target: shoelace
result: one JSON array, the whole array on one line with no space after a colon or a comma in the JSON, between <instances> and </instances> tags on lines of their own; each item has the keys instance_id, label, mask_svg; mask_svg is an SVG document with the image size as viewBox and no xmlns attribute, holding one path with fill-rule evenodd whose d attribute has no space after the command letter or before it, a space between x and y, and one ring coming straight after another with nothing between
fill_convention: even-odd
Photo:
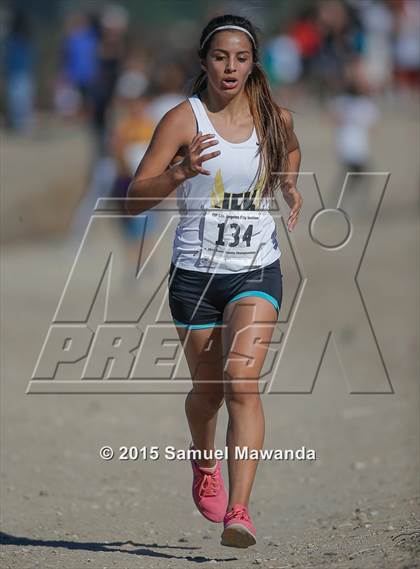
<instances>
[{"instance_id":1,"label":"shoelace","mask_svg":"<svg viewBox=\"0 0 420 569\"><path fill-rule=\"evenodd\" d=\"M244 507L237 507L228 512L225 517L225 521L229 521L233 518L238 518L245 521L250 522L250 518L248 514L247 509Z\"/></svg>"},{"instance_id":2,"label":"shoelace","mask_svg":"<svg viewBox=\"0 0 420 569\"><path fill-rule=\"evenodd\" d=\"M203 477L200 483L199 488L199 497L208 497L216 495L219 487L219 483L216 477L216 472L212 473L205 473L201 472Z\"/></svg>"}]
</instances>

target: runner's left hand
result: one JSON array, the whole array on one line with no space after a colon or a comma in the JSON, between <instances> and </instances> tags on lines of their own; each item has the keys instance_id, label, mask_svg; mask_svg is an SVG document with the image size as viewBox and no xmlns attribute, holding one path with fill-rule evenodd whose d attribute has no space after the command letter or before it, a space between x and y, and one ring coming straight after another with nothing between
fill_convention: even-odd
<instances>
[{"instance_id":1,"label":"runner's left hand","mask_svg":"<svg viewBox=\"0 0 420 569\"><path fill-rule=\"evenodd\" d=\"M299 213L303 203L303 199L301 195L295 186L289 183L286 188L282 190L283 196L286 202L291 209L287 223L287 225L289 232L293 230L297 222Z\"/></svg>"}]
</instances>

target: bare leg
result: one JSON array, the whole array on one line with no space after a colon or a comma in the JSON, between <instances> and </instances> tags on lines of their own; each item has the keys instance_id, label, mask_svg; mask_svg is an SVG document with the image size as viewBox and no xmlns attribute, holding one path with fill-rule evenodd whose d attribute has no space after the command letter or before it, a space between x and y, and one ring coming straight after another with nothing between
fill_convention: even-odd
<instances>
[{"instance_id":1,"label":"bare leg","mask_svg":"<svg viewBox=\"0 0 420 569\"><path fill-rule=\"evenodd\" d=\"M235 504L248 505L249 500L259 460L243 459L235 461L235 447L246 447L259 450L263 447L265 431L264 414L259 392L258 382L277 317L275 308L267 300L254 297L250 297L230 304L225 310L224 318L227 325L223 339L227 356L224 372L225 399L229 415L227 435L227 443L229 454L228 466L230 487L228 510Z\"/></svg>"},{"instance_id":2,"label":"bare leg","mask_svg":"<svg viewBox=\"0 0 420 569\"><path fill-rule=\"evenodd\" d=\"M193 387L187 396L185 403L185 409L194 445L197 449L214 451L215 445L215 437L218 411L224 402L223 381L223 367L221 333L221 328L213 328L187 331L179 326L178 331L189 367L193 383ZM200 467L212 467L217 463L214 459L195 460Z\"/></svg>"}]
</instances>

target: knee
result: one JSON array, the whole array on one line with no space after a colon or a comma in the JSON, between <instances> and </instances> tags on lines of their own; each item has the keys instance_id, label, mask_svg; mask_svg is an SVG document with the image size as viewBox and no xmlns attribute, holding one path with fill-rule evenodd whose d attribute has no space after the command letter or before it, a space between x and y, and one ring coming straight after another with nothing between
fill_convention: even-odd
<instances>
[{"instance_id":1,"label":"knee","mask_svg":"<svg viewBox=\"0 0 420 569\"><path fill-rule=\"evenodd\" d=\"M259 394L245 392L245 393L232 392L225 395L226 404L228 411L233 410L240 408L246 407L248 409L257 409L261 404L261 402Z\"/></svg>"},{"instance_id":2,"label":"knee","mask_svg":"<svg viewBox=\"0 0 420 569\"><path fill-rule=\"evenodd\" d=\"M223 404L225 400L223 390L222 385L220 390L210 391L202 391L194 389L194 388L188 393L186 401L186 407L189 401L199 406L204 413L209 412L207 413L213 414L218 411Z\"/></svg>"},{"instance_id":3,"label":"knee","mask_svg":"<svg viewBox=\"0 0 420 569\"><path fill-rule=\"evenodd\" d=\"M258 382L249 380L243 381L234 380L225 382L225 399L228 410L237 408L238 407L257 408L261 403L258 385Z\"/></svg>"}]
</instances>

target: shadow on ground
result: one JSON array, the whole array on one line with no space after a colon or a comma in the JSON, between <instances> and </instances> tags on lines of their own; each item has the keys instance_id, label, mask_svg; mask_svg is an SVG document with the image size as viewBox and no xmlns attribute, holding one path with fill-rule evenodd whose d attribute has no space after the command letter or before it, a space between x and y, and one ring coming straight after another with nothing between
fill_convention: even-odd
<instances>
[{"instance_id":1,"label":"shadow on ground","mask_svg":"<svg viewBox=\"0 0 420 569\"><path fill-rule=\"evenodd\" d=\"M225 561L237 561L238 557L222 558L217 558L198 555L173 555L159 551L155 551L149 548L160 549L193 550L202 549L199 547L192 547L168 545L160 545L156 543L144 544L146 543L136 543L132 541L118 541L102 543L90 542L80 542L61 540L49 540L35 539L19 536L14 536L0 531L0 544L5 545L28 546L36 547L59 548L63 548L71 550L81 550L99 552L118 552L150 557L168 559L181 559L192 562L199 563L214 561L220 562Z\"/></svg>"}]
</instances>

